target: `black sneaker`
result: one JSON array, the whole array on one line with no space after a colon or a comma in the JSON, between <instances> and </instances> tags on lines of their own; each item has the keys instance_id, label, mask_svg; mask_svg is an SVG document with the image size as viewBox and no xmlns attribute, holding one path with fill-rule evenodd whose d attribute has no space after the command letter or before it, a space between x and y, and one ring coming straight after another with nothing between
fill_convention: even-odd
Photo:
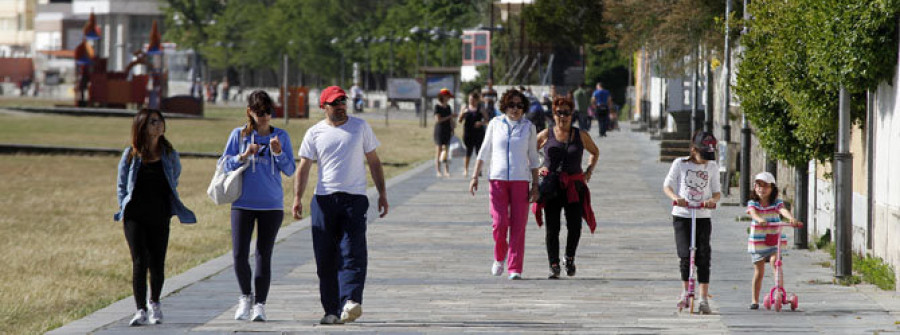
<instances>
[{"instance_id":1,"label":"black sneaker","mask_svg":"<svg viewBox=\"0 0 900 335\"><path fill-rule=\"evenodd\" d=\"M561 271L559 264L554 264L550 265L550 273L548 277L548 279L559 279Z\"/></svg>"},{"instance_id":2,"label":"black sneaker","mask_svg":"<svg viewBox=\"0 0 900 335\"><path fill-rule=\"evenodd\" d=\"M576 267L574 261L574 257L566 257L565 260L565 264L566 272L567 276L574 276L576 272Z\"/></svg>"},{"instance_id":3,"label":"black sneaker","mask_svg":"<svg viewBox=\"0 0 900 335\"><path fill-rule=\"evenodd\" d=\"M759 304L757 303L754 303L750 304L750 305L749 309L754 310L758 310L759 308Z\"/></svg>"}]
</instances>

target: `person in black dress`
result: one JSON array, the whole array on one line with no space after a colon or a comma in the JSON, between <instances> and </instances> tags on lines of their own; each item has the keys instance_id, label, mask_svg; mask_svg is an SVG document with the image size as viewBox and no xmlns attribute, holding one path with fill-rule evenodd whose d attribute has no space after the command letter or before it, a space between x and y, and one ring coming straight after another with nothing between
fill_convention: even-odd
<instances>
[{"instance_id":1,"label":"person in black dress","mask_svg":"<svg viewBox=\"0 0 900 335\"><path fill-rule=\"evenodd\" d=\"M452 107L448 105L448 101L455 96L447 89L445 88L440 90L438 96L439 104L435 105L434 110L435 121L434 132L434 142L436 146L435 165L436 175L439 177L449 177L449 145L453 132L452 121L454 117ZM441 171L441 162L444 162L444 172Z\"/></svg>"},{"instance_id":2,"label":"person in black dress","mask_svg":"<svg viewBox=\"0 0 900 335\"><path fill-rule=\"evenodd\" d=\"M480 94L476 91L472 91L468 97L468 104L465 109L460 115L458 119L458 123L463 123L464 128L463 141L466 148L464 171L464 176L468 178L468 171L470 159L473 154L477 155L483 141L485 134L485 127L489 119L487 112L481 105L480 100Z\"/></svg>"}]
</instances>

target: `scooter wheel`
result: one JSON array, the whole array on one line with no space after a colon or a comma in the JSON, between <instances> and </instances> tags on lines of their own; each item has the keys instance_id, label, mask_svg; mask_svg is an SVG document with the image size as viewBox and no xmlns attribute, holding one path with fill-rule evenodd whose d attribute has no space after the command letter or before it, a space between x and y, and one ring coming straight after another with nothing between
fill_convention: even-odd
<instances>
[{"instance_id":1,"label":"scooter wheel","mask_svg":"<svg viewBox=\"0 0 900 335\"><path fill-rule=\"evenodd\" d=\"M772 303L770 295L766 295L764 298L764 304L763 302L764 307L768 310L771 309L772 305Z\"/></svg>"},{"instance_id":2,"label":"scooter wheel","mask_svg":"<svg viewBox=\"0 0 900 335\"><path fill-rule=\"evenodd\" d=\"M793 311L797 309L799 305L798 296L793 294L791 296L790 303L792 312Z\"/></svg>"},{"instance_id":3,"label":"scooter wheel","mask_svg":"<svg viewBox=\"0 0 900 335\"><path fill-rule=\"evenodd\" d=\"M776 312L780 312L782 308L783 300L783 298L780 292L776 292L773 300L774 308Z\"/></svg>"}]
</instances>

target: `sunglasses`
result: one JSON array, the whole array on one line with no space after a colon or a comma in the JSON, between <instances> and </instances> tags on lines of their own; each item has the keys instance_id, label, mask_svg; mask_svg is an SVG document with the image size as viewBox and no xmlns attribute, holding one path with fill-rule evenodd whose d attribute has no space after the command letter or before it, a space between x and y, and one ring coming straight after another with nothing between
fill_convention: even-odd
<instances>
[{"instance_id":1,"label":"sunglasses","mask_svg":"<svg viewBox=\"0 0 900 335\"><path fill-rule=\"evenodd\" d=\"M333 106L344 105L346 104L348 99L346 97L343 97L336 99L331 102L325 103L328 105Z\"/></svg>"},{"instance_id":2,"label":"sunglasses","mask_svg":"<svg viewBox=\"0 0 900 335\"><path fill-rule=\"evenodd\" d=\"M572 115L572 112L567 110L560 110L556 112L555 115L559 117L568 117Z\"/></svg>"},{"instance_id":3,"label":"sunglasses","mask_svg":"<svg viewBox=\"0 0 900 335\"><path fill-rule=\"evenodd\" d=\"M524 110L526 106L524 103L520 103L518 104L511 104L507 107L509 108L516 109L520 109Z\"/></svg>"},{"instance_id":4,"label":"sunglasses","mask_svg":"<svg viewBox=\"0 0 900 335\"><path fill-rule=\"evenodd\" d=\"M258 111L254 111L254 113L258 116L272 115L274 114L272 109L263 109L265 110Z\"/></svg>"}]
</instances>

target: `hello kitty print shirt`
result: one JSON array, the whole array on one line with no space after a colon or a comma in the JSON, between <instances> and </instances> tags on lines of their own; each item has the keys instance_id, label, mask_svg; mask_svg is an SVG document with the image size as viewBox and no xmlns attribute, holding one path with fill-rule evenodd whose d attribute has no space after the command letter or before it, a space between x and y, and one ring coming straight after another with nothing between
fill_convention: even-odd
<instances>
[{"instance_id":1,"label":"hello kitty print shirt","mask_svg":"<svg viewBox=\"0 0 900 335\"><path fill-rule=\"evenodd\" d=\"M713 193L721 192L721 187L717 163L714 161L709 161L704 165L693 163L687 157L675 159L664 181L664 186L668 186L680 196L690 202L701 202L711 199ZM673 206L672 215L680 217L690 218L690 211L683 207ZM705 209L701 209L696 211L697 218L710 218L712 211Z\"/></svg>"}]
</instances>

